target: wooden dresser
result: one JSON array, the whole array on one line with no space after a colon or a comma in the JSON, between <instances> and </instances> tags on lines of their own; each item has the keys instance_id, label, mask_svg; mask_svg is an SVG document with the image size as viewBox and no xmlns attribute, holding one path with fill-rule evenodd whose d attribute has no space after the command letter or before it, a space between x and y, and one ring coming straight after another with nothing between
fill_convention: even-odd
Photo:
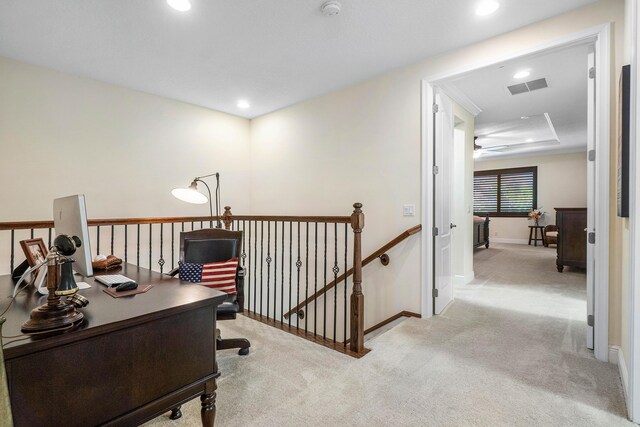
<instances>
[{"instance_id":1,"label":"wooden dresser","mask_svg":"<svg viewBox=\"0 0 640 427\"><path fill-rule=\"evenodd\" d=\"M586 237L587 219L587 208L555 208L556 212L556 224L558 228L557 255L556 265L559 272L563 271L564 266L570 266L582 268L586 268L587 241Z\"/></svg>"}]
</instances>

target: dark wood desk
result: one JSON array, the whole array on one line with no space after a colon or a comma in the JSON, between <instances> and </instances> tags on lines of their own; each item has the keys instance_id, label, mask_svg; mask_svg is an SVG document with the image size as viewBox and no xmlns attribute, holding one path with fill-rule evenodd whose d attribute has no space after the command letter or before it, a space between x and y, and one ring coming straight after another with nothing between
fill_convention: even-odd
<instances>
[{"instance_id":1,"label":"dark wood desk","mask_svg":"<svg viewBox=\"0 0 640 427\"><path fill-rule=\"evenodd\" d=\"M86 319L77 329L46 338L30 338L20 341L4 340L5 363L15 426L53 426L138 425L201 395L203 425L212 426L214 422L216 379L219 375L215 355L216 308L226 299L226 294L198 285L182 284L179 280L131 265L125 265L123 269L111 271L107 274L123 274L142 284L154 285L148 292L124 298L113 298L103 291L104 287L92 278L84 279L93 287L79 292L91 301L82 311ZM46 296L40 296L31 286L20 294L7 314L3 336L19 335L22 323L26 321L32 308L44 303ZM14 285L9 276L0 276L0 307L5 307Z\"/></svg>"}]
</instances>

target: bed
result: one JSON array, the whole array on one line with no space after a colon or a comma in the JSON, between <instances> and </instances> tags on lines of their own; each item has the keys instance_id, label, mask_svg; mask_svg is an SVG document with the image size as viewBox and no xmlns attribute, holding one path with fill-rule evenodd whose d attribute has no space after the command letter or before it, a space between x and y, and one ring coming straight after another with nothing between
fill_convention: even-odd
<instances>
[{"instance_id":1,"label":"bed","mask_svg":"<svg viewBox=\"0 0 640 427\"><path fill-rule=\"evenodd\" d=\"M473 245L475 249L481 246L485 246L485 248L489 248L489 224L490 220L488 216L485 218L478 216L473 216Z\"/></svg>"}]
</instances>

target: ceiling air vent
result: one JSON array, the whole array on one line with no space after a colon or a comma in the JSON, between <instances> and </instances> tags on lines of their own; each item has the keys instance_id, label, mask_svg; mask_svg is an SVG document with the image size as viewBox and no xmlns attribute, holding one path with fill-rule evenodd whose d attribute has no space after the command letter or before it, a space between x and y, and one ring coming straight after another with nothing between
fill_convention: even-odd
<instances>
[{"instance_id":1,"label":"ceiling air vent","mask_svg":"<svg viewBox=\"0 0 640 427\"><path fill-rule=\"evenodd\" d=\"M548 86L547 82L545 78L541 78L524 83L513 85L507 87L512 95L516 95L518 94L530 92L536 90L547 88Z\"/></svg>"}]
</instances>

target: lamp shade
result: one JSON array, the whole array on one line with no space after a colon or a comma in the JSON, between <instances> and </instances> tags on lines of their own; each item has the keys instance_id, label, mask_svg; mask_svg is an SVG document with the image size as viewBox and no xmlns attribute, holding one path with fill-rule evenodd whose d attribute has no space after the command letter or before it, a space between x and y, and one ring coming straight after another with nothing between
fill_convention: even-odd
<instances>
[{"instance_id":1,"label":"lamp shade","mask_svg":"<svg viewBox=\"0 0 640 427\"><path fill-rule=\"evenodd\" d=\"M188 203L197 204L204 204L208 202L208 198L197 190L197 185L195 181L187 188L174 188L171 192L173 196L180 200Z\"/></svg>"}]
</instances>

